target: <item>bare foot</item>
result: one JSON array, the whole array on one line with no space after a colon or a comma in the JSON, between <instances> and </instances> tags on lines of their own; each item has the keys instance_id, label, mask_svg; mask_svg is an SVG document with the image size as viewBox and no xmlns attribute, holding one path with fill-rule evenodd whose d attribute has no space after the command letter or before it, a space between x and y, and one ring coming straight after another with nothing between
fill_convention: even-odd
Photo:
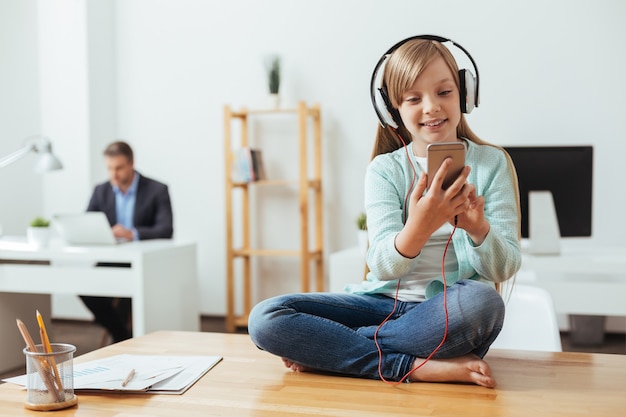
<instances>
[{"instance_id":1,"label":"bare foot","mask_svg":"<svg viewBox=\"0 0 626 417\"><path fill-rule=\"evenodd\" d=\"M291 361L285 358L281 358L285 366L296 372L305 372L310 371L310 369L300 364Z\"/></svg>"},{"instance_id":2,"label":"bare foot","mask_svg":"<svg viewBox=\"0 0 626 417\"><path fill-rule=\"evenodd\" d=\"M490 388L496 387L496 383L486 362L475 355L468 354L457 358L445 359L432 359L427 362L421 367L412 373L409 377L411 381L438 382L467 382ZM423 362L423 359L419 358L414 362L414 366L417 366Z\"/></svg>"}]
</instances>

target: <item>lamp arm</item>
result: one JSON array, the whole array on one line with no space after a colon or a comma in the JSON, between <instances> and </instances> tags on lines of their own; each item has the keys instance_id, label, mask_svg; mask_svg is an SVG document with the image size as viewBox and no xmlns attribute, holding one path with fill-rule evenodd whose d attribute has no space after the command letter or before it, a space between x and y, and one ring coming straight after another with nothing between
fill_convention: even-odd
<instances>
[{"instance_id":1,"label":"lamp arm","mask_svg":"<svg viewBox=\"0 0 626 417\"><path fill-rule=\"evenodd\" d=\"M34 144L29 144L20 149L9 154L1 158L0 159L0 168L5 167L17 161L25 156L34 149Z\"/></svg>"}]
</instances>

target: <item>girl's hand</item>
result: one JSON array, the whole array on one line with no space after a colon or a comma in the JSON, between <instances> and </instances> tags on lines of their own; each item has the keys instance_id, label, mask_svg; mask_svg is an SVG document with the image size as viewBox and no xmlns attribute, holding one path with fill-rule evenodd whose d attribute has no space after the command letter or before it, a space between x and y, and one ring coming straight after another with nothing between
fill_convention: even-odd
<instances>
[{"instance_id":1,"label":"girl's hand","mask_svg":"<svg viewBox=\"0 0 626 417\"><path fill-rule=\"evenodd\" d=\"M466 166L455 182L446 190L442 190L442 183L449 169L451 160L447 159L443 163L434 177L429 190L425 193L427 185L427 175L422 172L416 186L410 196L406 209L408 213L405 225L401 232L396 237L396 249L403 255L407 257L417 256L432 234L445 223L449 221L459 214L465 211L469 204L468 198L474 187L466 183L470 170Z\"/></svg>"},{"instance_id":2,"label":"girl's hand","mask_svg":"<svg viewBox=\"0 0 626 417\"><path fill-rule=\"evenodd\" d=\"M469 196L467 202L467 208L461 213L456 216L457 227L464 229L472 240L476 246L481 245L490 230L490 226L484 215L484 207L485 201L484 196L476 196L475 187L474 187Z\"/></svg>"},{"instance_id":3,"label":"girl's hand","mask_svg":"<svg viewBox=\"0 0 626 417\"><path fill-rule=\"evenodd\" d=\"M465 230L473 241L475 245L479 245L483 242L489 231L490 226L484 215L484 196L477 196L475 186L471 184L461 183L461 179L459 177L449 189L462 187L453 201L457 203L455 216L450 221L450 223Z\"/></svg>"},{"instance_id":4,"label":"girl's hand","mask_svg":"<svg viewBox=\"0 0 626 417\"><path fill-rule=\"evenodd\" d=\"M433 224L433 232L446 222L454 222L454 217L464 212L470 204L469 199L470 195L475 194L475 187L467 182L471 168L466 165L455 181L445 190L441 187L451 165L451 159L446 159L435 175L432 181L431 186L424 198L429 202L429 209L433 211L433 215L439 220Z\"/></svg>"}]
</instances>

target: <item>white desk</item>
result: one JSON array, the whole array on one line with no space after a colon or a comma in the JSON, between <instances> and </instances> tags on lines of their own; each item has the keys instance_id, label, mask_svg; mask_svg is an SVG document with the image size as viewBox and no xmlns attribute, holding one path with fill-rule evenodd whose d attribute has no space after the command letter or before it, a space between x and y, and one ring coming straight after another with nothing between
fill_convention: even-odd
<instances>
[{"instance_id":1,"label":"white desk","mask_svg":"<svg viewBox=\"0 0 626 417\"><path fill-rule=\"evenodd\" d=\"M358 247L354 247L330 254L329 259L329 291L342 293L347 284L357 284L365 279L365 268L366 264L364 252Z\"/></svg>"},{"instance_id":2,"label":"white desk","mask_svg":"<svg viewBox=\"0 0 626 417\"><path fill-rule=\"evenodd\" d=\"M626 247L611 247L592 246L586 242L562 240L562 254L548 256L523 254L522 268L518 275L518 282L547 289L551 294L557 314L570 314L616 316L626 316ZM332 291L341 291L346 283L356 283L363 278L364 258L358 248L351 248L329 255L329 285Z\"/></svg>"},{"instance_id":3,"label":"white desk","mask_svg":"<svg viewBox=\"0 0 626 417\"><path fill-rule=\"evenodd\" d=\"M28 246L24 238L0 238L0 336L0 371L23 365L24 359L21 350L24 344L20 337L15 321L16 316L21 318L28 324L29 316L23 317L26 311L34 317L36 307L50 315L50 294L66 294L123 297L132 297L132 313L133 335L138 336L158 330L177 330L198 331L200 322L197 283L196 243L183 243L170 240L154 240L126 243L114 246L64 247L57 242L45 249L35 250ZM100 262L119 264L124 267L95 267Z\"/></svg>"},{"instance_id":4,"label":"white desk","mask_svg":"<svg viewBox=\"0 0 626 417\"><path fill-rule=\"evenodd\" d=\"M522 268L519 274L520 282L544 288L550 292L555 306L556 312L560 314L571 314L617 316L626 316L626 247L602 246L592 246L587 243L563 240L561 246L561 255L523 255Z\"/></svg>"}]
</instances>

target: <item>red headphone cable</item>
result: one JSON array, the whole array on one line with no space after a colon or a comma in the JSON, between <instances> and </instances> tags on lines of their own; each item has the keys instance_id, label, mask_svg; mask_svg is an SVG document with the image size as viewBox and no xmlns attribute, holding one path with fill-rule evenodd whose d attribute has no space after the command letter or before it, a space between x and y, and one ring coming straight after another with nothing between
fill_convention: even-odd
<instances>
[{"instance_id":1,"label":"red headphone cable","mask_svg":"<svg viewBox=\"0 0 626 417\"><path fill-rule=\"evenodd\" d=\"M457 218L455 215L454 223L454 227L446 243L443 254L441 264L441 270L444 288L443 289L443 304L445 316L445 325L443 338L437 347L421 363L417 365L406 374L398 381L388 381L382 374L382 350L378 342L378 333L382 326L394 315L397 308L398 298L401 279L398 279L394 301L394 305L392 310L389 315L385 318L377 328L374 334L374 339L378 352L379 358L378 371L380 379L384 382L395 386L403 382L414 372L419 369L429 361L443 345L447 337L449 325L449 317L447 305L447 283L445 275L445 259L447 251L457 227ZM404 212L404 222L408 216L408 201L417 177L417 173L410 157L406 143L396 129L392 129L403 144L413 172L413 177L412 182L405 197Z\"/></svg>"},{"instance_id":2,"label":"red headphone cable","mask_svg":"<svg viewBox=\"0 0 626 417\"><path fill-rule=\"evenodd\" d=\"M442 276L444 288L443 289L443 304L445 316L445 323L444 334L440 343L424 360L413 368L398 381L388 381L382 374L382 357L383 353L378 341L378 333L382 326L392 317L396 310L401 279L398 279L398 283L396 287L396 291L393 308L390 313L377 328L374 334L374 339L378 352L379 358L378 371L380 379L384 382L394 386L403 382L414 372L419 369L429 361L443 345L447 337L449 326L449 314L447 306L447 281L445 275L445 259L447 251L457 227L456 224L456 216L455 219L455 225L448 239L443 253L441 265Z\"/></svg>"}]
</instances>

